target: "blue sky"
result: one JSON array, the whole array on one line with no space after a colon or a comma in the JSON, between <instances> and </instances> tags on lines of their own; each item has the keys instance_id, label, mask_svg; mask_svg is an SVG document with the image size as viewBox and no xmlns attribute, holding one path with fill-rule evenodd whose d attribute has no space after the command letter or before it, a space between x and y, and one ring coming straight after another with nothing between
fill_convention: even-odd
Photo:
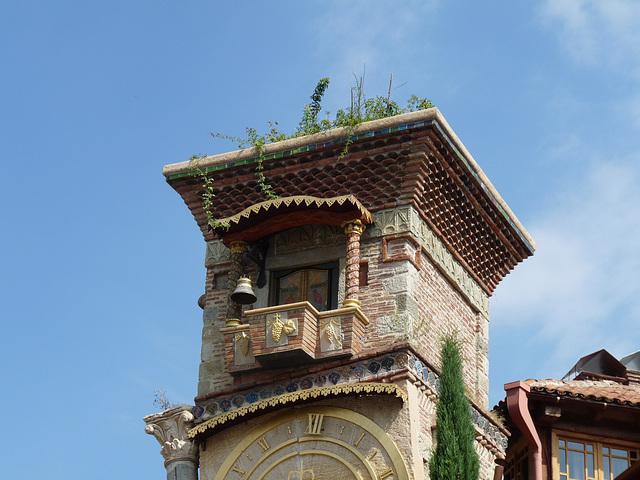
<instances>
[{"instance_id":1,"label":"blue sky","mask_svg":"<svg viewBox=\"0 0 640 480\"><path fill-rule=\"evenodd\" d=\"M557 0L522 2L368 1L246 2L4 2L0 22L0 150L4 179L1 200L0 371L4 420L3 474L8 478L58 479L165 478L158 443L143 432L142 416L154 413L153 392L162 386L173 403L191 403L195 394L200 350L201 311L195 302L204 289L204 242L188 210L161 176L162 165L183 161L195 154L213 154L235 149L235 145L209 137L209 131L241 136L248 125L264 130L271 119L292 132L319 77L332 78L323 106L332 112L348 103L353 73L360 75L366 64L365 90L369 96L386 93L391 72L394 76L393 98L403 104L412 93L432 99L537 243L539 251L505 279L492 298L491 341L491 400L500 399L503 384L516 379L562 377L579 357L604 347L618 357L640 350L639 256L640 214L640 4L630 0Z\"/></svg>"}]
</instances>

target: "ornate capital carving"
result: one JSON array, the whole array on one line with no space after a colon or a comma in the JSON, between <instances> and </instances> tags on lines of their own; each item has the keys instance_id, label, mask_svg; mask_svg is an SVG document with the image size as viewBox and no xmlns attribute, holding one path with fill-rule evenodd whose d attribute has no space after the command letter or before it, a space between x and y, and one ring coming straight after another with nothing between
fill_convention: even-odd
<instances>
[{"instance_id":1,"label":"ornate capital carving","mask_svg":"<svg viewBox=\"0 0 640 480\"><path fill-rule=\"evenodd\" d=\"M232 256L235 254L243 254L246 252L248 244L244 241L240 240L237 240L230 243L230 252Z\"/></svg>"},{"instance_id":2,"label":"ornate capital carving","mask_svg":"<svg viewBox=\"0 0 640 480\"><path fill-rule=\"evenodd\" d=\"M354 220L348 221L343 222L341 226L345 229L345 234L357 233L358 235L362 235L366 228L362 221L358 219Z\"/></svg>"},{"instance_id":3,"label":"ornate capital carving","mask_svg":"<svg viewBox=\"0 0 640 480\"><path fill-rule=\"evenodd\" d=\"M192 407L188 405L180 405L169 409L161 413L150 415L143 418L146 424L145 431L146 433L154 436L162 446L161 453L165 460L165 468L171 463L177 461L187 461L198 464L198 449L192 440L188 438L188 430L193 427L194 416L191 412Z\"/></svg>"}]
</instances>

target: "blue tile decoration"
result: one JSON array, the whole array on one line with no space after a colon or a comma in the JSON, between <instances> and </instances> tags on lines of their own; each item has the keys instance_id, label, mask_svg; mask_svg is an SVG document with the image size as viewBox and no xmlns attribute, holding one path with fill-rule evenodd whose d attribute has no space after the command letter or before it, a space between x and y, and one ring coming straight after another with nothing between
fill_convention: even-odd
<instances>
[{"instance_id":1,"label":"blue tile decoration","mask_svg":"<svg viewBox=\"0 0 640 480\"><path fill-rule=\"evenodd\" d=\"M390 371L395 362L395 360L394 358L390 356L383 359L381 363L382 367L384 367L386 371Z\"/></svg>"},{"instance_id":2,"label":"blue tile decoration","mask_svg":"<svg viewBox=\"0 0 640 480\"><path fill-rule=\"evenodd\" d=\"M232 407L231 402L229 399L225 399L220 402L220 408L223 412L227 412Z\"/></svg>"},{"instance_id":3,"label":"blue tile decoration","mask_svg":"<svg viewBox=\"0 0 640 480\"><path fill-rule=\"evenodd\" d=\"M333 370L327 375L319 374L314 377L306 377L283 384L272 385L223 398L204 404L195 406L192 411L198 422L202 421L230 411L236 408L290 392L328 385L334 385L372 380L382 372L391 372L409 368L433 393L439 392L440 384L439 376L413 354L403 352L393 355L389 355L367 360L344 368L340 371ZM508 439L485 414L472 406L470 412L473 422L483 435L495 445L505 450Z\"/></svg>"},{"instance_id":4,"label":"blue tile decoration","mask_svg":"<svg viewBox=\"0 0 640 480\"><path fill-rule=\"evenodd\" d=\"M195 418L200 417L204 414L206 408L201 405L198 405L193 408L192 412Z\"/></svg>"},{"instance_id":5,"label":"blue tile decoration","mask_svg":"<svg viewBox=\"0 0 640 480\"><path fill-rule=\"evenodd\" d=\"M363 378L365 375L367 371L367 368L364 366L360 364L353 368L353 370L354 374L359 378Z\"/></svg>"},{"instance_id":6,"label":"blue tile decoration","mask_svg":"<svg viewBox=\"0 0 640 480\"><path fill-rule=\"evenodd\" d=\"M376 373L380 370L381 366L380 362L374 361L372 361L368 366L368 370L373 374L378 374Z\"/></svg>"}]
</instances>

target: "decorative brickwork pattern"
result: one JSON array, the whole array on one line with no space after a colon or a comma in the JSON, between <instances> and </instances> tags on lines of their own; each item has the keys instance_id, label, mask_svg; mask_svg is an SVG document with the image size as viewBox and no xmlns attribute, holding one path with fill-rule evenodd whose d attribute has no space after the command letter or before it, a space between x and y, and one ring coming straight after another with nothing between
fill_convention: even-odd
<instances>
[{"instance_id":1,"label":"decorative brickwork pattern","mask_svg":"<svg viewBox=\"0 0 640 480\"><path fill-rule=\"evenodd\" d=\"M500 207L492 192L436 123L416 123L395 134L378 132L353 143L346 158L338 160L340 149L332 146L314 149L311 153L285 154L264 162L266 178L279 196L305 195L326 198L352 194L371 212L404 205L414 205L428 225L455 258L468 270L487 293L491 293L503 277L519 262L531 254L534 248L508 215ZM248 160L204 168L213 171L215 192L214 209L221 217L230 217L263 199L253 175L254 161ZM175 174L167 180L180 193L191 210L207 239L213 239L201 201L202 189L198 178Z\"/></svg>"}]
</instances>

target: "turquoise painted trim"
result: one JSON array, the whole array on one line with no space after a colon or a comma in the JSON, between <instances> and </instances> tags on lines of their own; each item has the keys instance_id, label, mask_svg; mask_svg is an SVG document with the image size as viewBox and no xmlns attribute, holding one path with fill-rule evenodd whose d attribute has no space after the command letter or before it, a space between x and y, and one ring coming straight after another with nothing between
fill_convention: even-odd
<instances>
[{"instance_id":1,"label":"turquoise painted trim","mask_svg":"<svg viewBox=\"0 0 640 480\"><path fill-rule=\"evenodd\" d=\"M394 132L408 130L421 127L435 123L435 121L421 121L369 132L349 137L345 137L322 143L308 145L295 149L264 155L264 161L281 158L310 151L321 148L343 144L366 138L370 138ZM202 168L203 173L214 172L235 166L246 165L258 162L259 157L253 157L248 159ZM183 172L168 176L166 180L171 180L194 176L193 172Z\"/></svg>"}]
</instances>

